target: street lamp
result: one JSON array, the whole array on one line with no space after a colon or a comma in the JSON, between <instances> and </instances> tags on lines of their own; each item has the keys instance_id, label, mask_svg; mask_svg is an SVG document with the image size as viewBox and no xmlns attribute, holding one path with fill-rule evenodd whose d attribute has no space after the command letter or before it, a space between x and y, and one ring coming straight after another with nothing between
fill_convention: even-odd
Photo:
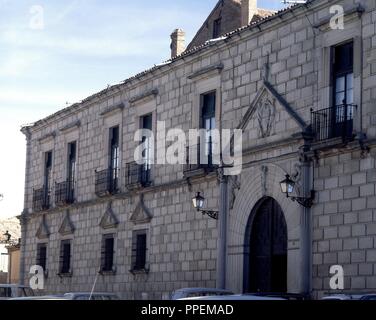
<instances>
[{"instance_id":1,"label":"street lamp","mask_svg":"<svg viewBox=\"0 0 376 320\"><path fill-rule=\"evenodd\" d=\"M202 215L207 215L211 218L217 220L218 220L219 216L219 211L211 210L207 210L203 209L205 201L205 199L201 194L200 192L197 192L196 196L192 199L193 206L198 212L202 212L204 214Z\"/></svg>"},{"instance_id":2,"label":"street lamp","mask_svg":"<svg viewBox=\"0 0 376 320\"><path fill-rule=\"evenodd\" d=\"M284 193L285 194L287 198L289 198L293 201L297 202L301 205L306 208L310 208L312 207L315 196L315 191L311 189L311 193L310 197L302 197L292 196L295 192L296 186L296 182L292 180L290 176L286 174L286 178L282 181L280 183L282 193Z\"/></svg>"},{"instance_id":3,"label":"street lamp","mask_svg":"<svg viewBox=\"0 0 376 320\"><path fill-rule=\"evenodd\" d=\"M11 233L10 235L9 231L6 231L3 235L5 236L6 240L4 241L9 242L10 242L11 237Z\"/></svg>"}]
</instances>

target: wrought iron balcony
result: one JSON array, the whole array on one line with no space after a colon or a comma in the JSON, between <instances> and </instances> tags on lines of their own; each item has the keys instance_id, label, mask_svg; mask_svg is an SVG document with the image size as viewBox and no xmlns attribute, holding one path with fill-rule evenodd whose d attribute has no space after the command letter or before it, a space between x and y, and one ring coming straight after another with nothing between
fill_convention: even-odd
<instances>
[{"instance_id":1,"label":"wrought iron balcony","mask_svg":"<svg viewBox=\"0 0 376 320\"><path fill-rule=\"evenodd\" d=\"M119 170L118 168L111 168L104 170L95 172L95 192L98 197L103 197L103 196L115 194L119 192L118 184Z\"/></svg>"},{"instance_id":2,"label":"wrought iron balcony","mask_svg":"<svg viewBox=\"0 0 376 320\"><path fill-rule=\"evenodd\" d=\"M33 189L33 211L36 212L47 210L50 208L50 191L45 187L43 187L39 189Z\"/></svg>"},{"instance_id":3,"label":"wrought iron balcony","mask_svg":"<svg viewBox=\"0 0 376 320\"><path fill-rule=\"evenodd\" d=\"M126 166L126 186L129 188L146 187L151 185L151 167L149 166L137 164L136 162L131 162L133 163L128 163Z\"/></svg>"},{"instance_id":4,"label":"wrought iron balcony","mask_svg":"<svg viewBox=\"0 0 376 320\"><path fill-rule=\"evenodd\" d=\"M311 121L314 138L317 142L335 138L342 138L343 142L349 141L353 139L353 124L354 114L357 106L353 104L344 104L337 106L316 111L311 110Z\"/></svg>"},{"instance_id":5,"label":"wrought iron balcony","mask_svg":"<svg viewBox=\"0 0 376 320\"><path fill-rule=\"evenodd\" d=\"M65 182L55 184L55 201L56 205L61 206L67 205L72 203L74 202L74 198L75 182L73 181L63 181Z\"/></svg>"},{"instance_id":6,"label":"wrought iron balcony","mask_svg":"<svg viewBox=\"0 0 376 320\"><path fill-rule=\"evenodd\" d=\"M183 171L185 175L196 171L202 171L207 172L214 171L218 166L213 163L213 151L212 144L210 141L207 146L206 156L201 160L201 153L205 150L200 150L205 147L200 144L195 145L187 147L186 152L186 163ZM194 158L197 153L197 159Z\"/></svg>"}]
</instances>

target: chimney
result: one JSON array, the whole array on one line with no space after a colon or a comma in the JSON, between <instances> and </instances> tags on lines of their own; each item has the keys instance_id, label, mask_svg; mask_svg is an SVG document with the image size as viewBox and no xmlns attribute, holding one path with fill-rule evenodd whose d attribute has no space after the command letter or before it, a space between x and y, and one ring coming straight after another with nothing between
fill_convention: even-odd
<instances>
[{"instance_id":1,"label":"chimney","mask_svg":"<svg viewBox=\"0 0 376 320\"><path fill-rule=\"evenodd\" d=\"M251 21L253 17L253 16L257 14L257 0L241 0L241 22L242 26L244 26L248 25Z\"/></svg>"},{"instance_id":2,"label":"chimney","mask_svg":"<svg viewBox=\"0 0 376 320\"><path fill-rule=\"evenodd\" d=\"M175 56L179 55L185 51L185 33L184 31L180 29L176 29L171 35L171 47L170 45L171 51L171 58L175 57Z\"/></svg>"}]
</instances>

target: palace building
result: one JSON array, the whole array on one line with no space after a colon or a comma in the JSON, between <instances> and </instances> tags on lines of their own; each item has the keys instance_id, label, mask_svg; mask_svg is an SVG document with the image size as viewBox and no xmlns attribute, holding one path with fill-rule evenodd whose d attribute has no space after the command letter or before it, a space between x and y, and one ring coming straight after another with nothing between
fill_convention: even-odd
<instances>
[{"instance_id":1,"label":"palace building","mask_svg":"<svg viewBox=\"0 0 376 320\"><path fill-rule=\"evenodd\" d=\"M20 273L23 282L28 283L30 266L38 264L45 269L45 293L90 291L96 279L96 291L114 292L125 299L165 299L174 290L186 287L221 287L237 292L284 292L310 294L317 298L330 291L331 266L343 266L345 291L376 291L376 4L374 0L312 0L276 12L259 9L255 0L220 0L187 48L184 31L178 28L171 36L171 59L22 129L27 139L27 151L24 210L21 216L22 233ZM139 142L133 141L136 129L151 129L156 134L157 122L164 122L167 129L239 129L243 131L242 172L236 176L225 176L221 167L213 164L136 164L133 153ZM192 199L198 192L205 197L204 210L219 211L211 216L194 209ZM343 9L343 17L333 19L334 5ZM148 157L156 151L148 148L143 156Z\"/></svg>"}]
</instances>

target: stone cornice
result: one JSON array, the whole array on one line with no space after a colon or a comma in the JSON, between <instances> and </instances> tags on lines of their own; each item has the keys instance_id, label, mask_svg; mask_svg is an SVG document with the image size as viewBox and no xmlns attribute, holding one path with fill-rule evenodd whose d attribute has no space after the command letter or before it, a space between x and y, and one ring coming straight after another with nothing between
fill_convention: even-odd
<instances>
[{"instance_id":1,"label":"stone cornice","mask_svg":"<svg viewBox=\"0 0 376 320\"><path fill-rule=\"evenodd\" d=\"M77 120L79 121L76 121L67 125L62 128L59 129L59 131L65 133L78 128L81 126L81 121Z\"/></svg>"},{"instance_id":2,"label":"stone cornice","mask_svg":"<svg viewBox=\"0 0 376 320\"><path fill-rule=\"evenodd\" d=\"M49 140L51 140L55 139L56 135L57 135L55 130L54 132L53 130L53 132L47 134L38 139L39 143L43 143Z\"/></svg>"},{"instance_id":3,"label":"stone cornice","mask_svg":"<svg viewBox=\"0 0 376 320\"><path fill-rule=\"evenodd\" d=\"M124 103L119 103L119 104L112 106L111 106L107 108L99 114L101 115L99 116L107 116L114 113L118 111L122 111L124 108Z\"/></svg>"},{"instance_id":4,"label":"stone cornice","mask_svg":"<svg viewBox=\"0 0 376 320\"><path fill-rule=\"evenodd\" d=\"M213 76L218 74L223 70L224 66L222 63L218 63L220 64L217 64L202 68L187 76L188 79L193 80L197 80L208 77Z\"/></svg>"},{"instance_id":5,"label":"stone cornice","mask_svg":"<svg viewBox=\"0 0 376 320\"><path fill-rule=\"evenodd\" d=\"M130 104L135 104L145 102L150 100L154 98L159 94L159 90L157 88L153 88L153 89L145 91L140 94L135 96L128 100Z\"/></svg>"}]
</instances>

